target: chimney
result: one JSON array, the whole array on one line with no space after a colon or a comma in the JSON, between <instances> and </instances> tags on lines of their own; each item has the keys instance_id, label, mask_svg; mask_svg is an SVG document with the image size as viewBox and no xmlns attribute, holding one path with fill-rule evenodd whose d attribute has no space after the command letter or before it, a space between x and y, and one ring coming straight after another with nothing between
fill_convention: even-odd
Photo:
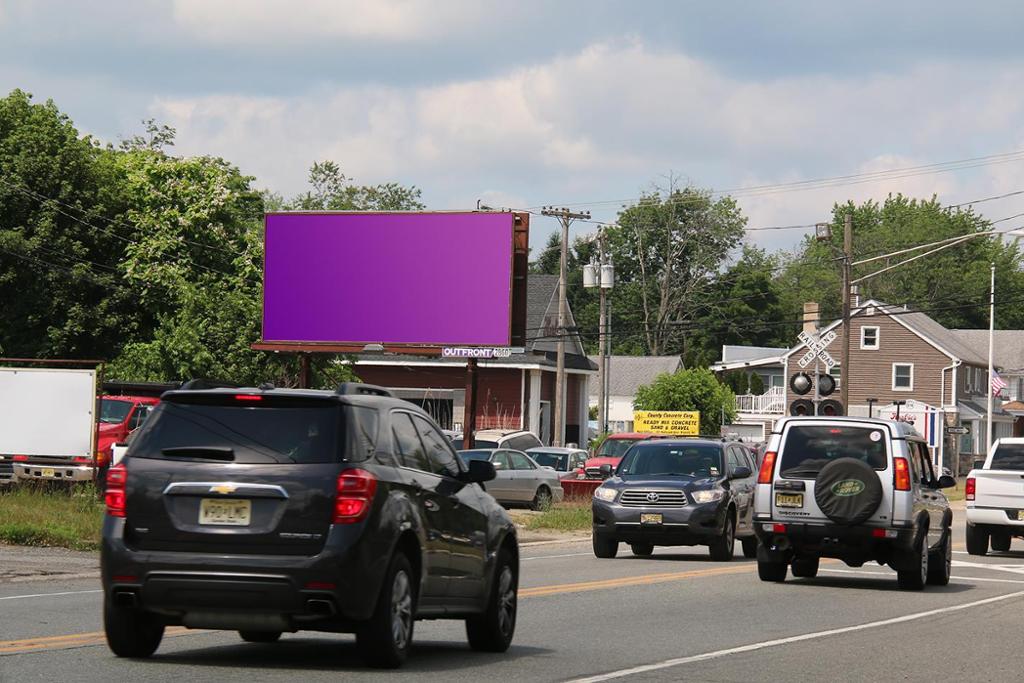
<instances>
[{"instance_id":1,"label":"chimney","mask_svg":"<svg viewBox=\"0 0 1024 683\"><path fill-rule=\"evenodd\" d=\"M812 335L817 333L820 321L819 318L819 304L815 302L807 302L803 304L803 331L808 334Z\"/></svg>"}]
</instances>

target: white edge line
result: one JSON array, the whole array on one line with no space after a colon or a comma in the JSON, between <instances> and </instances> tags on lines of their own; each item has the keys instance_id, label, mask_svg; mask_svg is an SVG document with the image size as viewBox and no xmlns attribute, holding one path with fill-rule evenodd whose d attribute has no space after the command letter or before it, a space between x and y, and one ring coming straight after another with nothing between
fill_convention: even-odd
<instances>
[{"instance_id":1,"label":"white edge line","mask_svg":"<svg viewBox=\"0 0 1024 683\"><path fill-rule=\"evenodd\" d=\"M81 594L96 593L102 592L102 589L94 589L90 590L73 591L50 593L21 595L0 597L0 600L10 600L32 598Z\"/></svg>"},{"instance_id":2,"label":"white edge line","mask_svg":"<svg viewBox=\"0 0 1024 683\"><path fill-rule=\"evenodd\" d=\"M822 568L818 571L824 572L875 577L891 577L891 574L883 571L876 572L872 571L833 569ZM963 580L968 586L971 581L1015 584L1024 584L1024 580L985 578L958 575L952 578Z\"/></svg>"},{"instance_id":3,"label":"white edge line","mask_svg":"<svg viewBox=\"0 0 1024 683\"><path fill-rule=\"evenodd\" d=\"M1012 593L976 601L858 625L804 634L796 636L757 643L649 664L584 678L571 679L570 683L595 683L711 659L760 650L783 645L912 621L940 614L954 612L1010 599L1024 597L1024 590Z\"/></svg>"},{"instance_id":4,"label":"white edge line","mask_svg":"<svg viewBox=\"0 0 1024 683\"><path fill-rule=\"evenodd\" d=\"M534 556L521 558L521 561L526 561L561 558L584 556L593 555L591 551L586 553L574 553L568 554L548 555Z\"/></svg>"}]
</instances>

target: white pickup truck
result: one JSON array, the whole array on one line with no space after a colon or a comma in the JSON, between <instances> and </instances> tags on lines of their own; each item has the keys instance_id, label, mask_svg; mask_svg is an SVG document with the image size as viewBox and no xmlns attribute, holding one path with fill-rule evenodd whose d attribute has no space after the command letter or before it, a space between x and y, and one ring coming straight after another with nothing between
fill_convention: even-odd
<instances>
[{"instance_id":1,"label":"white pickup truck","mask_svg":"<svg viewBox=\"0 0 1024 683\"><path fill-rule=\"evenodd\" d=\"M966 509L966 550L973 555L985 555L991 545L992 550L1002 552L1009 551L1012 537L1024 538L1024 438L1002 438L993 444L982 467L973 469L968 475L965 487Z\"/></svg>"}]
</instances>

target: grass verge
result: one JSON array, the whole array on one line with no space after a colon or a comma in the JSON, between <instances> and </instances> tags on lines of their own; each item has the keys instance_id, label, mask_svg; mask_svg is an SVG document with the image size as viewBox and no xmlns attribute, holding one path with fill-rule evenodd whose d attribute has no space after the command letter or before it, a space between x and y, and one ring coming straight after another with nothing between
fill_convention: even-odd
<instances>
[{"instance_id":1,"label":"grass verge","mask_svg":"<svg viewBox=\"0 0 1024 683\"><path fill-rule=\"evenodd\" d=\"M553 530L565 532L590 530L592 521L590 500L584 501L574 501L558 504L546 511L526 516L522 521L523 527L528 530Z\"/></svg>"},{"instance_id":2,"label":"grass verge","mask_svg":"<svg viewBox=\"0 0 1024 683\"><path fill-rule=\"evenodd\" d=\"M105 506L92 485L83 485L68 489L41 489L34 486L18 485L0 491L0 542L17 545L67 548L77 550L97 550L100 545L100 534Z\"/></svg>"}]
</instances>

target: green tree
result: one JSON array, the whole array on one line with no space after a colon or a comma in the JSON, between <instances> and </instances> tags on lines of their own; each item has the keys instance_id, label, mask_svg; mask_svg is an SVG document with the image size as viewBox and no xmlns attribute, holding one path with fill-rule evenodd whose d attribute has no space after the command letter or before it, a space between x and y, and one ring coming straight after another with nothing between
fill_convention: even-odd
<instances>
[{"instance_id":1,"label":"green tree","mask_svg":"<svg viewBox=\"0 0 1024 683\"><path fill-rule=\"evenodd\" d=\"M854 261L952 237L968 235L992 229L990 223L971 209L944 208L935 197L928 200L913 199L898 194L889 196L880 204L871 200L856 207L852 202L833 207L832 236L827 242L806 238L798 255L783 272L778 282L788 319L798 319L803 301L817 301L822 305L823 319L828 320L839 315L840 272L836 259L842 248L844 217L852 213ZM867 280L861 285L861 299L872 298L896 305L905 304L924 311L948 328L982 328L986 326L990 263L996 263L997 299L1015 301L1024 297L1024 274L1021 270L1021 253L1015 242L1005 243L998 239L976 238ZM997 306L996 326L1003 328L1018 328L1024 324L1024 306ZM852 277L857 278L914 255L909 254L856 267Z\"/></svg>"},{"instance_id":2,"label":"green tree","mask_svg":"<svg viewBox=\"0 0 1024 683\"><path fill-rule=\"evenodd\" d=\"M88 137L81 137L69 118L51 101L35 105L30 94L16 89L0 100L0 302L0 354L23 357L105 358L124 333L123 324L134 306L132 291L122 286L117 268L127 240L126 227L112 222L122 209L114 170L109 162L109 153Z\"/></svg>"},{"instance_id":3,"label":"green tree","mask_svg":"<svg viewBox=\"0 0 1024 683\"><path fill-rule=\"evenodd\" d=\"M740 242L746 222L734 200L728 197L714 199L709 191L692 188L678 189L670 177L668 190L649 193L638 203L620 212L616 225L605 229L607 250L616 268L615 306L619 314L618 330L632 330L643 347L643 352L653 355L686 353L687 327L693 327L714 292L714 286L723 263Z\"/></svg>"},{"instance_id":4,"label":"green tree","mask_svg":"<svg viewBox=\"0 0 1024 683\"><path fill-rule=\"evenodd\" d=\"M376 211L404 211L423 210L425 206L421 200L421 190L414 186L404 186L393 182L369 186L356 185L341 170L337 163L329 160L313 163L308 178L311 189L293 199L286 208L300 210L329 210L334 211L353 210Z\"/></svg>"},{"instance_id":5,"label":"green tree","mask_svg":"<svg viewBox=\"0 0 1024 683\"><path fill-rule=\"evenodd\" d=\"M726 423L732 422L736 414L735 394L709 370L705 368L695 368L660 375L649 385L638 388L633 407L638 410L700 411L700 428L702 434L715 435L720 433L724 418Z\"/></svg>"},{"instance_id":6,"label":"green tree","mask_svg":"<svg viewBox=\"0 0 1024 683\"><path fill-rule=\"evenodd\" d=\"M763 380L759 374L755 373L751 373L749 380L749 393L756 395L764 395L766 387Z\"/></svg>"}]
</instances>

